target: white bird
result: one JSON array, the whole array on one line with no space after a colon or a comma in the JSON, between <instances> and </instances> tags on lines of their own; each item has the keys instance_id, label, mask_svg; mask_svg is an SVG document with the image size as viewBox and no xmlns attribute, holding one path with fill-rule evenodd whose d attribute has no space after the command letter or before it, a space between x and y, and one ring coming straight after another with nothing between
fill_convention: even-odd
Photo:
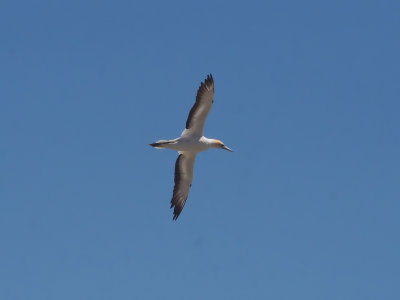
<instances>
[{"instance_id":1,"label":"white bird","mask_svg":"<svg viewBox=\"0 0 400 300\"><path fill-rule=\"evenodd\" d=\"M208 114L213 104L214 90L214 83L212 75L210 74L200 86L197 92L196 101L191 109L186 122L186 127L179 138L171 140L160 140L149 145L158 149L170 149L178 151L179 155L175 164L175 170L173 196L171 200L171 208L174 207L174 213L173 220L176 220L180 214L187 200L190 188L192 184L194 164L197 153L212 148L224 149L232 152L232 150L226 146L220 140L214 139L209 139L203 136L203 129Z\"/></svg>"}]
</instances>

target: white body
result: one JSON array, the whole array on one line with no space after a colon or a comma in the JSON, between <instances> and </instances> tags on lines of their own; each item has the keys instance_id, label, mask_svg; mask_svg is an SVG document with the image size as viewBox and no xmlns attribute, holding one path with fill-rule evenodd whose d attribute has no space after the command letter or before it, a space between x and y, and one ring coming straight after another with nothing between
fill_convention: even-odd
<instances>
[{"instance_id":1,"label":"white body","mask_svg":"<svg viewBox=\"0 0 400 300\"><path fill-rule=\"evenodd\" d=\"M190 137L182 136L178 138L170 141L175 143L173 143L164 145L163 147L181 152L193 152L195 153L204 151L209 149L213 147L213 140L207 138L203 136L199 137Z\"/></svg>"}]
</instances>

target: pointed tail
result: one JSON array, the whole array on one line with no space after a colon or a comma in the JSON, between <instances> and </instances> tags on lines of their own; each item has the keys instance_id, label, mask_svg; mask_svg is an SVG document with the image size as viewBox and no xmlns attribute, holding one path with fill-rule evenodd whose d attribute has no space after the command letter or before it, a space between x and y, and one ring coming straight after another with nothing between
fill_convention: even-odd
<instances>
[{"instance_id":1,"label":"pointed tail","mask_svg":"<svg viewBox=\"0 0 400 300\"><path fill-rule=\"evenodd\" d=\"M159 140L154 143L148 144L151 146L158 149L164 149L165 147L165 145L172 144L176 142L174 141L163 140Z\"/></svg>"}]
</instances>

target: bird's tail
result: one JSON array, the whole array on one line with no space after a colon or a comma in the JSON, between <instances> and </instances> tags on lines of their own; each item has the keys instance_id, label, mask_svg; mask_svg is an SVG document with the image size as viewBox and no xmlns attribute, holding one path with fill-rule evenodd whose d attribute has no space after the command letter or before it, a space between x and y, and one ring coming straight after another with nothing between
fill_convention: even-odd
<instances>
[{"instance_id":1,"label":"bird's tail","mask_svg":"<svg viewBox=\"0 0 400 300\"><path fill-rule=\"evenodd\" d=\"M150 144L149 145L151 146L158 149L164 149L165 147L165 145L172 144L176 143L176 141L163 140L159 140L154 143Z\"/></svg>"}]
</instances>

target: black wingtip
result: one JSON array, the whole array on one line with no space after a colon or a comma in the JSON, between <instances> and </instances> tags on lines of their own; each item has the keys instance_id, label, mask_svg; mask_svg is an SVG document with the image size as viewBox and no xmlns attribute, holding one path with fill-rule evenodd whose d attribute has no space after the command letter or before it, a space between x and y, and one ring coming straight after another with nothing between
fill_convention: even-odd
<instances>
[{"instance_id":1,"label":"black wingtip","mask_svg":"<svg viewBox=\"0 0 400 300\"><path fill-rule=\"evenodd\" d=\"M204 84L208 85L213 83L213 77L211 73L209 74L208 74L204 82Z\"/></svg>"},{"instance_id":2,"label":"black wingtip","mask_svg":"<svg viewBox=\"0 0 400 300\"><path fill-rule=\"evenodd\" d=\"M173 215L174 213L173 217L173 221L176 221L177 220L179 216L182 211L183 207L181 208L177 207L176 205L171 202L171 207L169 208L174 208Z\"/></svg>"},{"instance_id":3,"label":"black wingtip","mask_svg":"<svg viewBox=\"0 0 400 300\"><path fill-rule=\"evenodd\" d=\"M171 207L169 208L173 208L174 206L174 212L173 221L176 221L180 214L182 210L181 208L180 212L175 205L171 203Z\"/></svg>"}]
</instances>

